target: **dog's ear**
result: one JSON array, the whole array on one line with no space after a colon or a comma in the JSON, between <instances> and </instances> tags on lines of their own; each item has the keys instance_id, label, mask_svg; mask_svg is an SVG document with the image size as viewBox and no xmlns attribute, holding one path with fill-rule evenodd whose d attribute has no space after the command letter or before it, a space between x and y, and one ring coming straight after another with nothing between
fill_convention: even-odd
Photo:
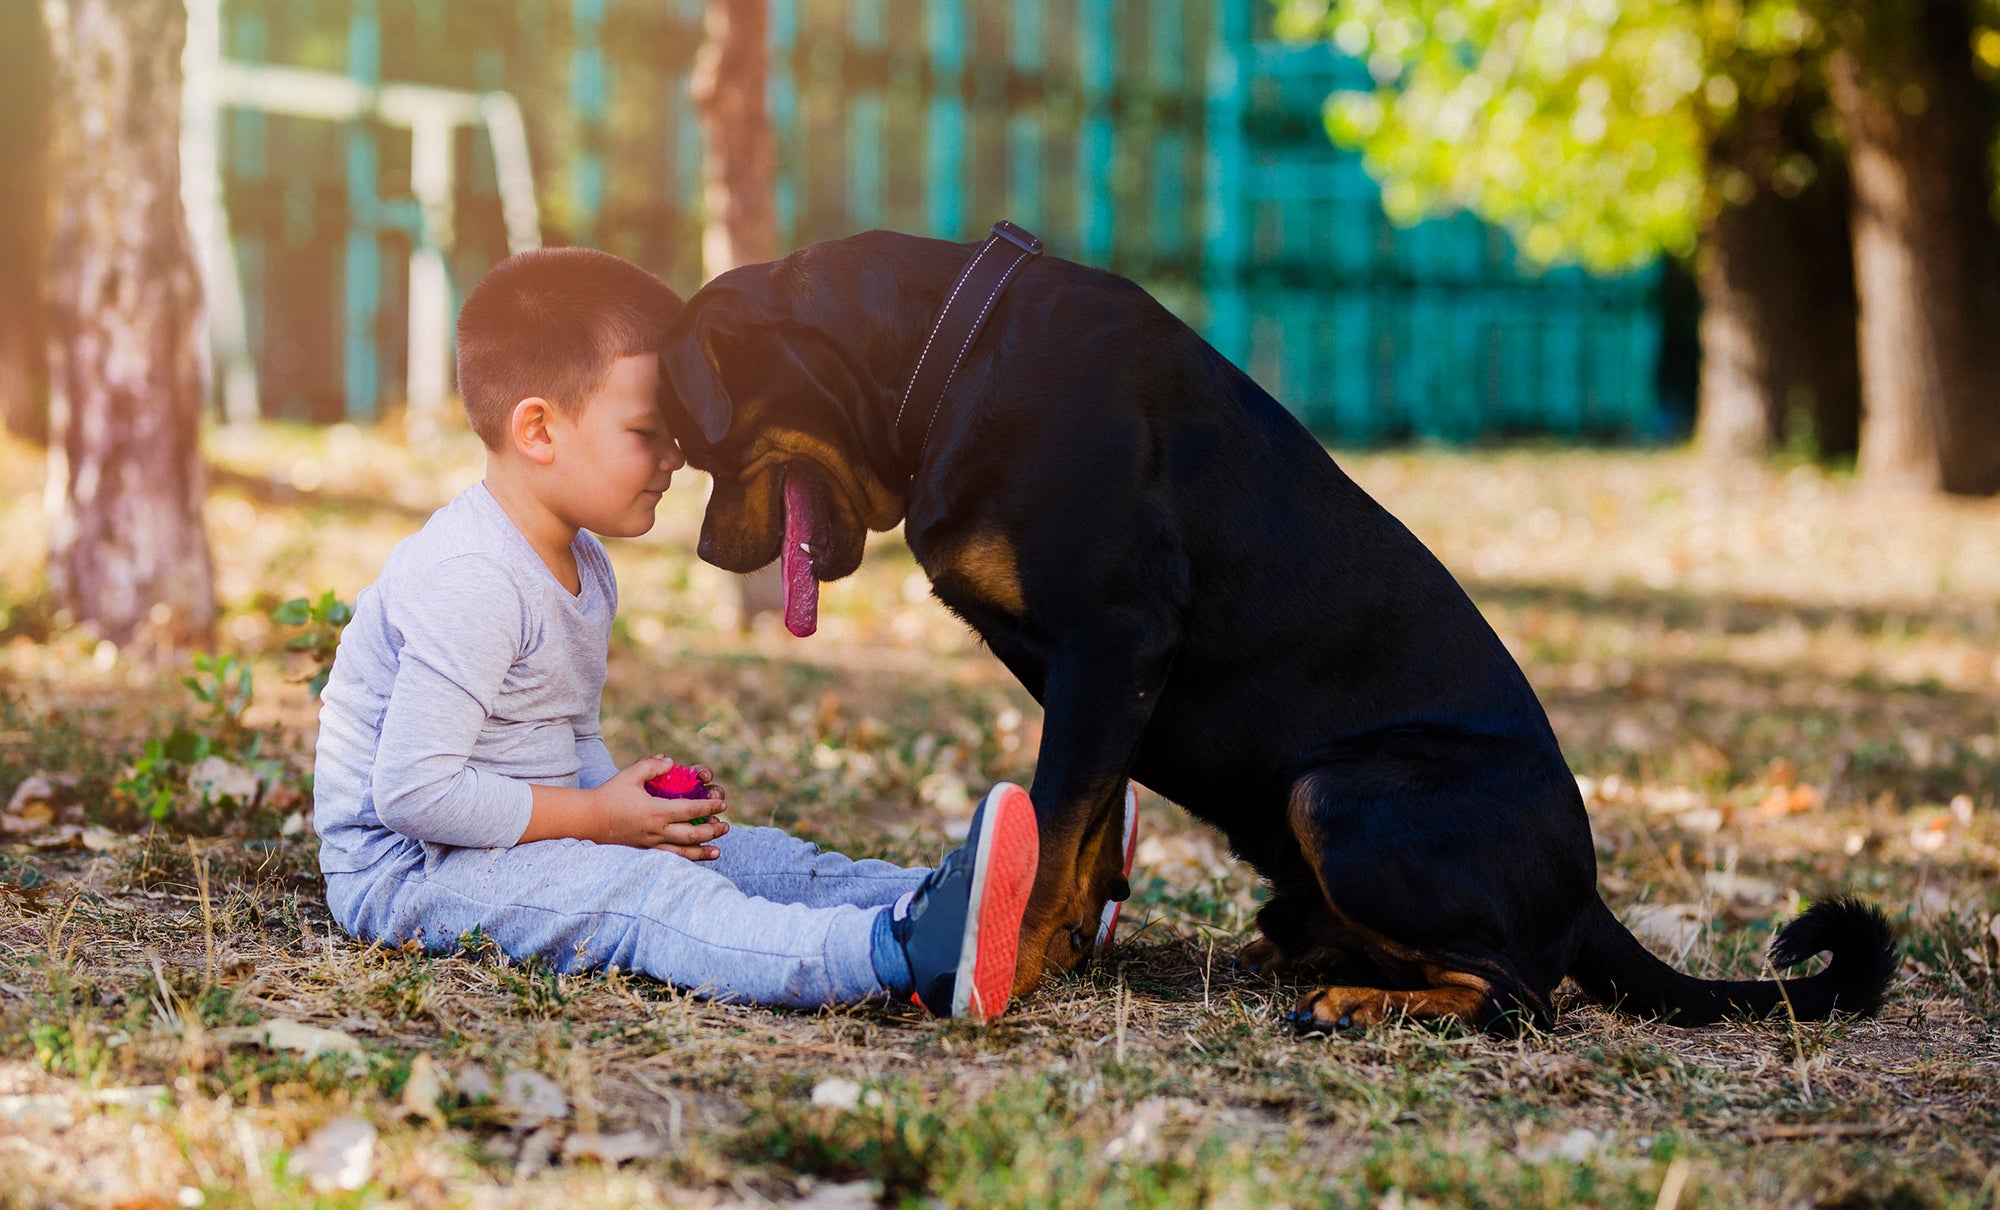
<instances>
[{"instance_id":1,"label":"dog's ear","mask_svg":"<svg viewBox=\"0 0 2000 1210\"><path fill-rule=\"evenodd\" d=\"M774 323L770 265L751 265L722 274L695 294L673 326L659 355L664 400L670 428L675 427L677 407L696 426L709 445L717 444L727 437L735 409L726 381L725 360L745 337Z\"/></svg>"},{"instance_id":2,"label":"dog's ear","mask_svg":"<svg viewBox=\"0 0 2000 1210\"><path fill-rule=\"evenodd\" d=\"M716 308L708 308L695 322L682 330L679 324L659 354L663 408L672 431L681 427L674 422L683 415L692 422L709 445L717 444L727 435L733 415L732 403L723 381L717 328L708 313ZM676 431L676 438L684 445L683 434Z\"/></svg>"}]
</instances>

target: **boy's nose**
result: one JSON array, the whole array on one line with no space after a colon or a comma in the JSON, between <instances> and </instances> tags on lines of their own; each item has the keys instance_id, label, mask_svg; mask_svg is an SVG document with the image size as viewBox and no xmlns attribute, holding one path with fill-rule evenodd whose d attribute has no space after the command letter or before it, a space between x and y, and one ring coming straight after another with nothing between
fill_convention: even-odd
<instances>
[{"instance_id":1,"label":"boy's nose","mask_svg":"<svg viewBox=\"0 0 2000 1210\"><path fill-rule=\"evenodd\" d=\"M670 473L686 465L686 459L676 445L670 443L662 457L660 464L662 469Z\"/></svg>"}]
</instances>

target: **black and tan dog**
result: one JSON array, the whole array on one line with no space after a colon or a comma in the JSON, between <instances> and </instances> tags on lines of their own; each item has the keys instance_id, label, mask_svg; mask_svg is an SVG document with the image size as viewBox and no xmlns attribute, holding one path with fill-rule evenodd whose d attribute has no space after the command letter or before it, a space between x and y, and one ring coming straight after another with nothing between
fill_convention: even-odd
<instances>
[{"instance_id":1,"label":"black and tan dog","mask_svg":"<svg viewBox=\"0 0 2000 1210\"><path fill-rule=\"evenodd\" d=\"M1438 559L1351 480L1280 404L1131 281L1051 257L1030 265L1010 287L952 381L925 440L900 438L894 420L927 333L971 247L875 231L718 276L691 299L663 354L663 406L690 462L716 477L699 547L704 560L740 572L772 562L786 538L786 475L794 477L792 530L819 582L851 574L862 559L865 532L898 524L941 600L970 625L1046 709L1032 796L1042 830L1042 868L1022 938L1018 992L1083 958L1104 903L1124 896L1115 823L1128 775L1218 828L1271 885L1250 960L1329 982L1302 1000L1292 1019L1302 1027L1361 1025L1395 1014L1459 1018L1491 1027L1548 1016L1552 989L1567 975L1596 1000L1689 1023L1786 1004L1801 1019L1877 1009L1895 961L1881 913L1844 898L1818 903L1779 934L1770 957L1782 969L1831 950L1825 971L1789 981L1704 981L1674 971L1635 940L1600 899L1587 814L1545 714L1516 663Z\"/></svg>"}]
</instances>

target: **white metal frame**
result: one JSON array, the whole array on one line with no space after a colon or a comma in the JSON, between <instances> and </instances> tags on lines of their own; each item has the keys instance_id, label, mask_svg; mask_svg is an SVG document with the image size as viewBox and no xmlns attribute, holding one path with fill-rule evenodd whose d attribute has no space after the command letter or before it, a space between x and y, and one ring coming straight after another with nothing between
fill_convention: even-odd
<instances>
[{"instance_id":1,"label":"white metal frame","mask_svg":"<svg viewBox=\"0 0 2000 1210\"><path fill-rule=\"evenodd\" d=\"M509 253L539 248L539 218L523 117L514 96L502 91L477 92L413 84L386 84L373 89L339 73L226 61L221 54L219 0L188 0L189 28L183 63L182 193L205 289L212 356L219 373L224 416L231 423L255 420L259 414L256 372L250 350L240 274L230 237L220 175L220 111L225 105L340 123L370 118L411 132L411 186L421 213L420 230L410 255L407 401L411 423L433 428L449 392L453 304L445 256L453 240L453 131L461 125L484 129L492 149Z\"/></svg>"}]
</instances>

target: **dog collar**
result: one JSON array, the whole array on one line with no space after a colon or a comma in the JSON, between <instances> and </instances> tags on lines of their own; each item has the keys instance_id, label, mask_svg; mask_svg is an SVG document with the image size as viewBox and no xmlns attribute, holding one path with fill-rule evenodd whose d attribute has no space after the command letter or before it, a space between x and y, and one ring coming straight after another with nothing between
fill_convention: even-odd
<instances>
[{"instance_id":1,"label":"dog collar","mask_svg":"<svg viewBox=\"0 0 2000 1210\"><path fill-rule=\"evenodd\" d=\"M914 451L913 462L920 460L945 392L1005 287L1025 264L1043 252L1043 241L1024 229L1004 219L992 225L989 237L957 275L929 332L894 421L901 447Z\"/></svg>"}]
</instances>

